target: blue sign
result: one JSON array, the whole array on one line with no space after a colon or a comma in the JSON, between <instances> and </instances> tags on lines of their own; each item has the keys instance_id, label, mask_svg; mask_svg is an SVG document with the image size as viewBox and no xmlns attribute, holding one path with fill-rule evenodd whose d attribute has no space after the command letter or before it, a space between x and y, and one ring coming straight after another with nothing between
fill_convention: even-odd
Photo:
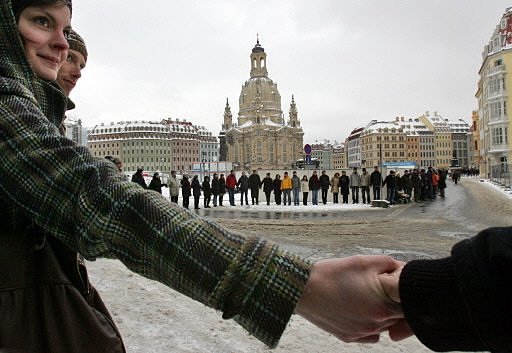
<instances>
[{"instance_id":1,"label":"blue sign","mask_svg":"<svg viewBox=\"0 0 512 353\"><path fill-rule=\"evenodd\" d=\"M385 167L415 167L416 163L414 162L384 162L383 165Z\"/></svg>"},{"instance_id":2,"label":"blue sign","mask_svg":"<svg viewBox=\"0 0 512 353\"><path fill-rule=\"evenodd\" d=\"M310 144L305 144L304 147L304 151L306 155L310 155L312 151L312 148Z\"/></svg>"}]
</instances>

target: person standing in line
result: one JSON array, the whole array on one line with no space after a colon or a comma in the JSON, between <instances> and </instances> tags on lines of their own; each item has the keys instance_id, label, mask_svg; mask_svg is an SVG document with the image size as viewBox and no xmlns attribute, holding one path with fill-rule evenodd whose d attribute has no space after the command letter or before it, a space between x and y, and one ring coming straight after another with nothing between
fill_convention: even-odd
<instances>
[{"instance_id":1,"label":"person standing in line","mask_svg":"<svg viewBox=\"0 0 512 353\"><path fill-rule=\"evenodd\" d=\"M350 191L350 178L347 176L345 171L342 171L342 175L341 175L339 183L340 185L340 191L342 195L343 204L348 204L348 198Z\"/></svg>"},{"instance_id":2,"label":"person standing in line","mask_svg":"<svg viewBox=\"0 0 512 353\"><path fill-rule=\"evenodd\" d=\"M258 205L259 203L259 193L262 184L261 179L256 170L253 170L253 172L249 177L249 187L251 191L251 197L252 205Z\"/></svg>"},{"instance_id":3,"label":"person standing in line","mask_svg":"<svg viewBox=\"0 0 512 353\"><path fill-rule=\"evenodd\" d=\"M359 202L359 196L360 180L360 176L357 170L357 168L353 168L353 172L350 176L350 185L352 194L352 198L353 204L358 204Z\"/></svg>"},{"instance_id":4,"label":"person standing in line","mask_svg":"<svg viewBox=\"0 0 512 353\"><path fill-rule=\"evenodd\" d=\"M433 170L432 166L429 166L426 173L426 196L431 200L435 199L434 198L434 193L432 181L433 181Z\"/></svg>"},{"instance_id":5,"label":"person standing in line","mask_svg":"<svg viewBox=\"0 0 512 353\"><path fill-rule=\"evenodd\" d=\"M440 197L443 198L445 197L445 190L447 186L446 182L447 176L447 170L445 169L440 169L439 172L439 177L438 186Z\"/></svg>"},{"instance_id":6,"label":"person standing in line","mask_svg":"<svg viewBox=\"0 0 512 353\"><path fill-rule=\"evenodd\" d=\"M421 192L421 180L419 172L417 168L414 168L410 178L411 180L413 190L414 194L414 202L420 202Z\"/></svg>"},{"instance_id":7,"label":"person standing in line","mask_svg":"<svg viewBox=\"0 0 512 353\"><path fill-rule=\"evenodd\" d=\"M187 209L189 208L189 199L191 195L191 185L188 179L188 175L183 175L181 182L180 181L182 192L182 199L183 197L182 203L183 207Z\"/></svg>"},{"instance_id":8,"label":"person standing in line","mask_svg":"<svg viewBox=\"0 0 512 353\"><path fill-rule=\"evenodd\" d=\"M131 181L141 186L142 188L147 189L147 185L144 178L143 173L143 168L138 168L135 174L133 174Z\"/></svg>"},{"instance_id":9,"label":"person standing in line","mask_svg":"<svg viewBox=\"0 0 512 353\"><path fill-rule=\"evenodd\" d=\"M278 173L273 181L273 188L275 201L276 205L280 205L281 203L281 193L282 195L281 186L281 179L279 174Z\"/></svg>"},{"instance_id":10,"label":"person standing in line","mask_svg":"<svg viewBox=\"0 0 512 353\"><path fill-rule=\"evenodd\" d=\"M160 176L158 172L155 172L150 183L148 187L149 190L152 190L162 194L162 187L168 187L168 185L164 183L161 182L161 180Z\"/></svg>"},{"instance_id":11,"label":"person standing in line","mask_svg":"<svg viewBox=\"0 0 512 353\"><path fill-rule=\"evenodd\" d=\"M291 197L292 181L290 177L289 176L287 171L284 171L284 176L281 182L281 190L283 194L283 205L291 205Z\"/></svg>"},{"instance_id":12,"label":"person standing in line","mask_svg":"<svg viewBox=\"0 0 512 353\"><path fill-rule=\"evenodd\" d=\"M210 183L209 176L205 176L203 181L202 186L204 197L204 208L210 208L209 203L210 205L211 196L211 192L212 194Z\"/></svg>"},{"instance_id":13,"label":"person standing in line","mask_svg":"<svg viewBox=\"0 0 512 353\"><path fill-rule=\"evenodd\" d=\"M326 202L327 204L328 192L331 185L329 176L327 175L325 170L324 170L319 178L320 185L321 191L322 202L325 206Z\"/></svg>"},{"instance_id":14,"label":"person standing in line","mask_svg":"<svg viewBox=\"0 0 512 353\"><path fill-rule=\"evenodd\" d=\"M263 190L265 194L267 205L268 207L270 204L271 196L271 192L272 192L274 188L273 184L273 180L270 175L270 173L267 173L265 178L264 178L262 182L263 184Z\"/></svg>"},{"instance_id":15,"label":"person standing in line","mask_svg":"<svg viewBox=\"0 0 512 353\"><path fill-rule=\"evenodd\" d=\"M293 201L295 206L297 206L300 204L300 200L301 182L300 178L297 176L297 172L295 171L293 171L292 181L292 185Z\"/></svg>"},{"instance_id":16,"label":"person standing in line","mask_svg":"<svg viewBox=\"0 0 512 353\"><path fill-rule=\"evenodd\" d=\"M370 183L371 185L370 175L367 171L366 168L362 168L362 173L360 177L360 183L362 196L362 200L363 204L369 204L371 203L370 196Z\"/></svg>"},{"instance_id":17,"label":"person standing in line","mask_svg":"<svg viewBox=\"0 0 512 353\"><path fill-rule=\"evenodd\" d=\"M438 191L439 175L437 170L433 170L432 175L432 187L433 193L432 191L433 198L436 198Z\"/></svg>"},{"instance_id":18,"label":"person standing in line","mask_svg":"<svg viewBox=\"0 0 512 353\"><path fill-rule=\"evenodd\" d=\"M247 207L249 205L248 200L249 179L246 174L245 171L242 171L242 174L238 180L237 184L236 186L240 193L240 203L243 207L244 195L245 197L245 203Z\"/></svg>"},{"instance_id":19,"label":"person standing in line","mask_svg":"<svg viewBox=\"0 0 512 353\"><path fill-rule=\"evenodd\" d=\"M176 174L176 171L172 170L174 171L171 171L171 175L168 181L170 197L171 201L172 202L177 204L178 203L179 189L179 185Z\"/></svg>"},{"instance_id":20,"label":"person standing in line","mask_svg":"<svg viewBox=\"0 0 512 353\"><path fill-rule=\"evenodd\" d=\"M220 186L219 188L219 181L218 174L214 172L213 177L211 184L211 190L213 197L213 206L216 207L217 207L218 198Z\"/></svg>"},{"instance_id":21,"label":"person standing in line","mask_svg":"<svg viewBox=\"0 0 512 353\"><path fill-rule=\"evenodd\" d=\"M411 177L412 177L412 173L409 172L409 170L405 170L402 179L402 184L404 193L410 197L408 197L408 201L409 203L412 199L412 189L413 189Z\"/></svg>"},{"instance_id":22,"label":"person standing in line","mask_svg":"<svg viewBox=\"0 0 512 353\"><path fill-rule=\"evenodd\" d=\"M318 205L318 193L320 189L320 182L317 173L317 171L313 171L313 173L310 179L309 180L309 190L311 191L312 195L312 204L314 205Z\"/></svg>"},{"instance_id":23,"label":"person standing in line","mask_svg":"<svg viewBox=\"0 0 512 353\"><path fill-rule=\"evenodd\" d=\"M219 206L223 206L223 196L225 195L226 191L226 181L223 173L221 173L219 179Z\"/></svg>"},{"instance_id":24,"label":"person standing in line","mask_svg":"<svg viewBox=\"0 0 512 353\"><path fill-rule=\"evenodd\" d=\"M387 199L391 205L395 205L396 190L396 186L395 173L392 169L384 180L383 185L383 186L387 186Z\"/></svg>"},{"instance_id":25,"label":"person standing in line","mask_svg":"<svg viewBox=\"0 0 512 353\"><path fill-rule=\"evenodd\" d=\"M194 197L194 209L198 210L199 208L199 202L201 194L201 185L200 183L197 175L194 175L192 181L191 185L193 197Z\"/></svg>"},{"instance_id":26,"label":"person standing in line","mask_svg":"<svg viewBox=\"0 0 512 353\"><path fill-rule=\"evenodd\" d=\"M231 170L230 174L227 176L226 181L226 188L228 192L229 196L229 201L231 206L235 206L235 199L234 194L235 196L235 190L237 183L237 181L234 170Z\"/></svg>"},{"instance_id":27,"label":"person standing in line","mask_svg":"<svg viewBox=\"0 0 512 353\"><path fill-rule=\"evenodd\" d=\"M379 171L379 167L375 166L373 171L370 176L370 183L373 189L373 199L376 200L380 200L381 198L381 189L383 181L381 172Z\"/></svg>"},{"instance_id":28,"label":"person standing in line","mask_svg":"<svg viewBox=\"0 0 512 353\"><path fill-rule=\"evenodd\" d=\"M331 186L331 191L333 195L333 202L334 204L338 204L339 202L339 183L340 181L339 176L340 176L338 172L336 172L330 182Z\"/></svg>"},{"instance_id":29,"label":"person standing in line","mask_svg":"<svg viewBox=\"0 0 512 353\"><path fill-rule=\"evenodd\" d=\"M303 196L303 205L307 207L309 188L309 183L307 175L304 175L301 181L301 188Z\"/></svg>"}]
</instances>

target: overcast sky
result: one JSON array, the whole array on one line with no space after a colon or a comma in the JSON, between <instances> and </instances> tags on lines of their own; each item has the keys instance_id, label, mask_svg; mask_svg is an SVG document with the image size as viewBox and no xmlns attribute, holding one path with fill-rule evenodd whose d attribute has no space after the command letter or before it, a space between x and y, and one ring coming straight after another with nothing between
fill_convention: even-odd
<instances>
[{"instance_id":1,"label":"overcast sky","mask_svg":"<svg viewBox=\"0 0 512 353\"><path fill-rule=\"evenodd\" d=\"M287 119L292 94L295 95L300 120L305 133L304 143L325 139L344 141L353 128L366 125L371 119L390 120L397 116L416 117L427 111L436 111L446 118L471 120L471 112L478 107L475 95L483 49L507 6L512 6L512 2L503 0L317 0L313 1L271 0L155 0L151 1L115 0L80 0L73 3L73 27L86 39L89 58L81 80L71 95L78 107L69 116L80 118L88 126L115 121L142 120L159 121L164 118L183 119L205 126L216 136L221 128L226 97L230 103L235 122L238 115L238 100L242 85L250 76L250 54L259 32L261 45L265 48L269 77L277 84L282 97L282 108Z\"/></svg>"}]
</instances>

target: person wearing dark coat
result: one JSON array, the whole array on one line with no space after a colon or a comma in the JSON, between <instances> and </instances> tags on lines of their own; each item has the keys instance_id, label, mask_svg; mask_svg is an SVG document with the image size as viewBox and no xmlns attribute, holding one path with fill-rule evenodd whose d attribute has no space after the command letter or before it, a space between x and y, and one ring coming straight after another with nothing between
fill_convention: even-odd
<instances>
[{"instance_id":1,"label":"person wearing dark coat","mask_svg":"<svg viewBox=\"0 0 512 353\"><path fill-rule=\"evenodd\" d=\"M325 205L327 202L328 191L331 185L329 176L326 173L326 171L322 171L322 173L319 179L321 189L322 203Z\"/></svg>"},{"instance_id":2,"label":"person wearing dark coat","mask_svg":"<svg viewBox=\"0 0 512 353\"><path fill-rule=\"evenodd\" d=\"M210 208L209 204L210 202L212 190L211 189L209 178L209 176L205 176L202 185L202 187L204 195L204 208Z\"/></svg>"},{"instance_id":3,"label":"person wearing dark coat","mask_svg":"<svg viewBox=\"0 0 512 353\"><path fill-rule=\"evenodd\" d=\"M238 190L239 190L241 199L241 205L243 205L244 195L245 197L245 201L246 205L249 205L248 202L249 179L246 174L243 170L242 174L238 180L236 185Z\"/></svg>"},{"instance_id":4,"label":"person wearing dark coat","mask_svg":"<svg viewBox=\"0 0 512 353\"><path fill-rule=\"evenodd\" d=\"M194 209L199 209L199 201L201 194L201 185L200 183L197 175L194 175L191 185L193 197L194 197Z\"/></svg>"},{"instance_id":5,"label":"person wearing dark coat","mask_svg":"<svg viewBox=\"0 0 512 353\"><path fill-rule=\"evenodd\" d=\"M281 203L281 193L282 195L281 186L281 181L280 176L278 173L273 181L273 188L275 200L275 203L278 205L282 204Z\"/></svg>"},{"instance_id":6,"label":"person wearing dark coat","mask_svg":"<svg viewBox=\"0 0 512 353\"><path fill-rule=\"evenodd\" d=\"M147 185L144 179L143 173L143 169L142 168L138 168L136 172L132 177L131 181L134 182L138 184L145 189L147 189Z\"/></svg>"},{"instance_id":7,"label":"person wearing dark coat","mask_svg":"<svg viewBox=\"0 0 512 353\"><path fill-rule=\"evenodd\" d=\"M191 195L191 185L188 179L188 175L184 175L180 183L182 189L183 207L187 209L189 208L189 199Z\"/></svg>"},{"instance_id":8,"label":"person wearing dark coat","mask_svg":"<svg viewBox=\"0 0 512 353\"><path fill-rule=\"evenodd\" d=\"M381 189L383 180L382 179L382 175L380 171L378 166L375 166L373 171L370 176L370 183L373 189L373 199L376 200L380 200L381 198Z\"/></svg>"},{"instance_id":9,"label":"person wearing dark coat","mask_svg":"<svg viewBox=\"0 0 512 353\"><path fill-rule=\"evenodd\" d=\"M265 178L264 178L262 182L263 186L263 190L265 194L266 198L267 205L270 205L271 192L273 191L273 181L270 175L270 173L267 173Z\"/></svg>"},{"instance_id":10,"label":"person wearing dark coat","mask_svg":"<svg viewBox=\"0 0 512 353\"><path fill-rule=\"evenodd\" d=\"M220 174L219 181L219 206L223 206L223 197L226 193L226 181L224 175L225 174Z\"/></svg>"},{"instance_id":11,"label":"person wearing dark coat","mask_svg":"<svg viewBox=\"0 0 512 353\"><path fill-rule=\"evenodd\" d=\"M439 176L438 187L440 193L440 197L444 198L445 196L445 190L447 186L446 182L447 176L447 170L443 169L442 168L439 172Z\"/></svg>"},{"instance_id":12,"label":"person wearing dark coat","mask_svg":"<svg viewBox=\"0 0 512 353\"><path fill-rule=\"evenodd\" d=\"M163 183L161 183L161 180L158 172L157 172L155 173L154 173L153 177L148 187L148 189L153 190L161 194L162 194L162 187L168 187L167 184Z\"/></svg>"},{"instance_id":13,"label":"person wearing dark coat","mask_svg":"<svg viewBox=\"0 0 512 353\"><path fill-rule=\"evenodd\" d=\"M390 202L391 206L395 204L396 186L395 171L391 170L384 180L383 185L383 186L387 185L387 200Z\"/></svg>"},{"instance_id":14,"label":"person wearing dark coat","mask_svg":"<svg viewBox=\"0 0 512 353\"><path fill-rule=\"evenodd\" d=\"M313 174L309 180L309 188L312 194L312 204L314 205L318 205L318 192L320 189L320 182L317 173L317 171L313 171Z\"/></svg>"},{"instance_id":15,"label":"person wearing dark coat","mask_svg":"<svg viewBox=\"0 0 512 353\"><path fill-rule=\"evenodd\" d=\"M421 191L421 180L420 175L418 169L414 169L411 176L411 181L414 193L414 199L415 203L420 201Z\"/></svg>"},{"instance_id":16,"label":"person wearing dark coat","mask_svg":"<svg viewBox=\"0 0 512 353\"><path fill-rule=\"evenodd\" d=\"M213 196L213 206L216 207L217 207L217 203L218 197L220 193L220 188L218 175L219 174L215 173L213 174L213 178L211 182L211 192Z\"/></svg>"},{"instance_id":17,"label":"person wearing dark coat","mask_svg":"<svg viewBox=\"0 0 512 353\"><path fill-rule=\"evenodd\" d=\"M348 204L348 198L350 191L350 178L347 176L345 171L342 171L342 175L339 179L340 192L342 196L342 203L347 204Z\"/></svg>"},{"instance_id":18,"label":"person wearing dark coat","mask_svg":"<svg viewBox=\"0 0 512 353\"><path fill-rule=\"evenodd\" d=\"M261 190L262 183L259 175L258 175L256 170L253 170L253 172L249 177L249 187L251 191L251 195L252 205L254 205L254 204L258 205L259 193L260 188Z\"/></svg>"}]
</instances>

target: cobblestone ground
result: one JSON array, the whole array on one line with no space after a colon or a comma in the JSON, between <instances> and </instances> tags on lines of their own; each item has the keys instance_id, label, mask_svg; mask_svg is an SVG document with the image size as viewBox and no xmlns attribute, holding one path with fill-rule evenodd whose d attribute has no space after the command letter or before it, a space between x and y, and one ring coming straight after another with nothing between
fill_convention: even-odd
<instances>
[{"instance_id":1,"label":"cobblestone ground","mask_svg":"<svg viewBox=\"0 0 512 353\"><path fill-rule=\"evenodd\" d=\"M512 200L474 179L463 179L462 184L456 185L449 183L446 198L424 203L395 206L388 209L367 209L360 211L341 211L295 216L284 219L273 217L264 212L260 215L241 212L219 212L220 218L210 212L208 216L227 227L245 234L264 236L282 244L286 248L314 260L324 258L357 254L389 254L403 260L446 256L454 243L490 226L503 226L512 224ZM393 342L384 334L377 345L346 344L332 337L298 316L293 317L276 350L268 350L231 320L222 320L219 313L205 307L160 284L143 278L126 270L122 264L113 260L99 260L89 265L91 280L101 293L124 337L128 352L161 353L167 352L220 353L270 352L275 353L332 353L336 352L355 353L371 352L396 353L430 353L415 337L399 342Z\"/></svg>"}]
</instances>

